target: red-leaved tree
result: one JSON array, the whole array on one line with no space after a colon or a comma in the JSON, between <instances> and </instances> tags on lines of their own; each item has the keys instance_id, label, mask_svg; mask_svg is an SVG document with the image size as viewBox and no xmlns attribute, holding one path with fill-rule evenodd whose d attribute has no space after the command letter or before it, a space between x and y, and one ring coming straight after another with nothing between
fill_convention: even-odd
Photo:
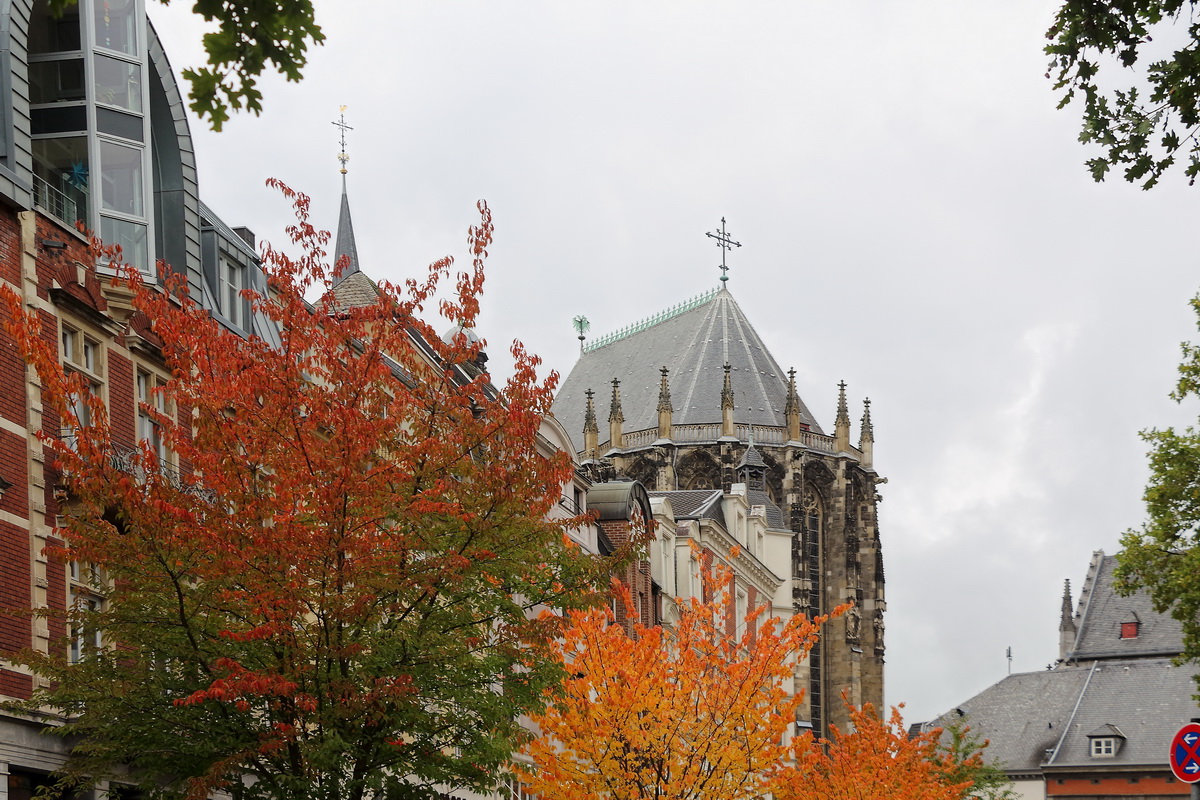
<instances>
[{"instance_id":1,"label":"red-leaved tree","mask_svg":"<svg viewBox=\"0 0 1200 800\"><path fill-rule=\"evenodd\" d=\"M131 272L121 279L169 378L141 408L161 438L125 453L113 444L108 407L76 376L66 375L33 316L4 288L9 332L39 374L43 401L76 431L71 441L44 435L71 501L56 558L82 564L99 602L78 604L66 613L68 630L89 632L78 663L68 663L68 643L14 656L44 678L30 706L57 709L73 751L63 779L84 784L114 776L156 797L201 797L219 788L238 798L426 798L432 785L486 787L509 758L521 713L538 708L562 669L549 647L560 629L555 619L528 613L539 604L578 607L608 567L569 544L566 522L546 518L573 469L566 455L538 452L537 431L551 400L556 377L537 378L538 359L513 344L514 376L497 390L474 365L482 345L460 335L445 344L423 318L451 271L450 258L400 288L381 282L377 301L359 308L338 305L325 257L329 236L308 224L308 198L278 186L295 204L298 222L288 230L296 258L268 246L263 256L269 291L245 293L255 313L279 330L278 344L234 336L194 303L178 277L152 287ZM443 317L471 327L478 311L492 223L483 203L480 223L469 231L472 264L437 308Z\"/></svg>"}]
</instances>

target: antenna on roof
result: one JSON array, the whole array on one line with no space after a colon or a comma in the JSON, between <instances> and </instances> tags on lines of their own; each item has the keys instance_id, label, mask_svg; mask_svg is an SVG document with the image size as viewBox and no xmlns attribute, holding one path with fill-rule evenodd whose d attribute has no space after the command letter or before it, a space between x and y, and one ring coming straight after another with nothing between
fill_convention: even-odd
<instances>
[{"instance_id":1,"label":"antenna on roof","mask_svg":"<svg viewBox=\"0 0 1200 800\"><path fill-rule=\"evenodd\" d=\"M1012 659L1012 647L1008 646L1006 651L1006 655L1008 663L1008 674L1011 675Z\"/></svg>"}]
</instances>

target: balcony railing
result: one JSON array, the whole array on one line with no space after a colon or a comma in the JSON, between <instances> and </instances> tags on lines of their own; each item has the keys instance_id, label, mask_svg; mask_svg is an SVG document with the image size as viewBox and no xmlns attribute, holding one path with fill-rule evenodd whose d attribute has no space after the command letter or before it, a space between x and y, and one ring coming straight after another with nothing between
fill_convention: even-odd
<instances>
[{"instance_id":1,"label":"balcony railing","mask_svg":"<svg viewBox=\"0 0 1200 800\"><path fill-rule=\"evenodd\" d=\"M164 461L160 460L155 471L171 485L175 490L192 495L209 504L215 501L215 493L211 490L188 482L185 478L185 473L176 467ZM110 443L107 455L112 467L133 477L140 483L146 482L148 472L138 461L136 448ZM74 449L76 435L72 429L64 429L60 434L60 438L72 449Z\"/></svg>"},{"instance_id":2,"label":"balcony railing","mask_svg":"<svg viewBox=\"0 0 1200 800\"><path fill-rule=\"evenodd\" d=\"M33 178L35 205L47 213L57 218L69 227L73 227L78 220L82 219L86 210L82 214L80 208L81 204L78 199L74 198L52 185L45 179L35 174Z\"/></svg>"},{"instance_id":3,"label":"balcony railing","mask_svg":"<svg viewBox=\"0 0 1200 800\"><path fill-rule=\"evenodd\" d=\"M676 444L714 443L721 439L721 425L717 423L674 425L671 430L671 440ZM782 446L791 441L786 428L776 426L752 425L740 423L735 425L736 439L747 443L752 430L755 444ZM835 437L823 434L801 430L798 442L806 448L820 452L835 453ZM622 433L623 450L633 450L647 447L659 439L657 427L638 431ZM603 454L613 446L609 441L598 443L598 451ZM850 446L850 453L858 453L857 448Z\"/></svg>"}]
</instances>

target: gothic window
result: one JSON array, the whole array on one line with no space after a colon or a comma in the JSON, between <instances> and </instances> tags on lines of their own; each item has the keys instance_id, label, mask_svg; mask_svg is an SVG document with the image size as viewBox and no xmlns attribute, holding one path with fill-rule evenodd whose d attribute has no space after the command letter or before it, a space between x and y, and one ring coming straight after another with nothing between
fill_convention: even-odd
<instances>
[{"instance_id":1,"label":"gothic window","mask_svg":"<svg viewBox=\"0 0 1200 800\"><path fill-rule=\"evenodd\" d=\"M677 467L678 485L681 489L714 489L721 486L719 466L709 454L701 450L693 450L680 459Z\"/></svg>"},{"instance_id":2,"label":"gothic window","mask_svg":"<svg viewBox=\"0 0 1200 800\"><path fill-rule=\"evenodd\" d=\"M657 468L653 461L644 457L640 457L625 471L628 477L640 482L651 490L655 490L657 483Z\"/></svg>"},{"instance_id":3,"label":"gothic window","mask_svg":"<svg viewBox=\"0 0 1200 800\"><path fill-rule=\"evenodd\" d=\"M805 489L800 506L801 520L801 543L799 554L801 562L794 572L802 578L804 589L801 595L802 611L810 617L822 614L821 548L824 514L823 504L815 488L810 486ZM814 731L824 732L825 726L823 679L823 651L820 640L814 644L809 654L809 695L812 727Z\"/></svg>"}]
</instances>

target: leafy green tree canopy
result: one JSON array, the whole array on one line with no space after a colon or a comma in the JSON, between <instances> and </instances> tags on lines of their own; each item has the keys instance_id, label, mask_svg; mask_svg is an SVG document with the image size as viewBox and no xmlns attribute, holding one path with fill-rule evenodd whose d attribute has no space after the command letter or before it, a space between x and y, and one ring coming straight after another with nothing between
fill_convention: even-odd
<instances>
[{"instance_id":1,"label":"leafy green tree canopy","mask_svg":"<svg viewBox=\"0 0 1200 800\"><path fill-rule=\"evenodd\" d=\"M1200 110L1197 103L1200 86L1200 23L1193 14L1198 0L1065 0L1046 35L1050 42L1044 50L1051 58L1047 77L1054 80L1054 89L1063 91L1059 109L1081 94L1084 103L1083 124L1079 138L1082 143L1100 145L1103 154L1085 162L1095 180L1101 181L1112 168L1121 168L1127 182L1140 182L1144 189L1151 188L1178 159L1186 163L1185 174L1193 184L1200 171ZM1165 41L1183 32L1186 40L1173 52L1148 64L1140 64L1156 34ZM1114 68L1107 62L1114 61L1129 69L1129 87L1112 89Z\"/></svg>"},{"instance_id":2,"label":"leafy green tree canopy","mask_svg":"<svg viewBox=\"0 0 1200 800\"><path fill-rule=\"evenodd\" d=\"M1182 659L1200 662L1200 431L1189 425L1184 431L1151 429L1142 433L1143 439L1149 443L1150 479L1144 494L1149 519L1140 529L1127 531L1122 539L1123 552L1118 555L1118 588L1127 593L1142 589L1149 591L1157 612L1170 614L1182 623L1184 642ZM1200 346L1184 342L1179 382L1170 396L1178 402L1200 395ZM1200 295L1190 302L1200 318Z\"/></svg>"},{"instance_id":3,"label":"leafy green tree canopy","mask_svg":"<svg viewBox=\"0 0 1200 800\"><path fill-rule=\"evenodd\" d=\"M189 107L210 123L213 129L220 131L231 110L245 109L259 115L262 109L262 95L257 86L257 79L269 66L295 83L301 79L309 44L322 44L325 37L316 21L312 0L195 0L191 10L208 22L217 22L217 29L203 35L203 43L208 59L207 66L187 68L182 72L191 85ZM50 0L51 11L58 14L78 0ZM166 6L171 0L159 0Z\"/></svg>"}]
</instances>

